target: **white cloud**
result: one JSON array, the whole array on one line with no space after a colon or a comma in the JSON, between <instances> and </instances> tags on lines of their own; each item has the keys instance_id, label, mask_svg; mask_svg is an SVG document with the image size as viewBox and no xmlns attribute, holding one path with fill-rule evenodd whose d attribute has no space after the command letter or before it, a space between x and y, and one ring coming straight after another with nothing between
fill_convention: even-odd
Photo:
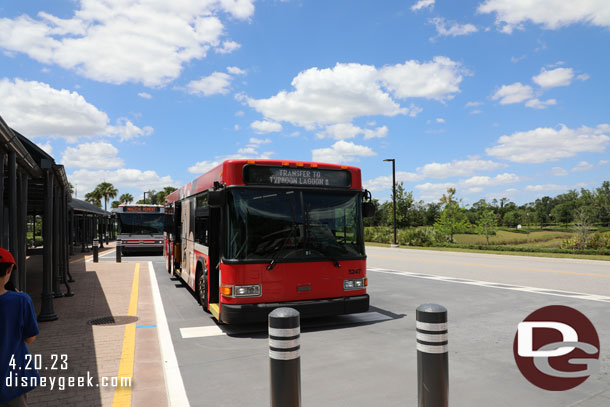
<instances>
[{"instance_id":1,"label":"white cloud","mask_svg":"<svg viewBox=\"0 0 610 407\"><path fill-rule=\"evenodd\" d=\"M324 138L328 136L336 140L341 140L354 138L358 135L363 134L365 140L373 138L383 138L387 136L388 132L388 128L385 126L381 126L374 129L364 129L349 123L337 123L326 127L324 131L317 133L317 138Z\"/></svg>"},{"instance_id":2,"label":"white cloud","mask_svg":"<svg viewBox=\"0 0 610 407\"><path fill-rule=\"evenodd\" d=\"M188 168L188 172L195 174L201 174L205 173L220 164L220 161L201 161L196 163L192 166Z\"/></svg>"},{"instance_id":3,"label":"white cloud","mask_svg":"<svg viewBox=\"0 0 610 407\"><path fill-rule=\"evenodd\" d=\"M204 58L210 48L216 48L221 52L230 52L239 46L232 41L219 42L224 33L224 26L220 18L223 11L238 19L247 20L254 12L253 0L163 1L137 0L110 0L102 2L85 0L80 2L80 7L71 18L60 18L41 11L35 19L23 14L13 19L5 18L0 19L0 46L8 51L21 52L44 64L55 64L97 81L119 84L127 82L138 82L148 86L163 85L177 78L185 64L193 60Z\"/></svg>"},{"instance_id":4,"label":"white cloud","mask_svg":"<svg viewBox=\"0 0 610 407\"><path fill-rule=\"evenodd\" d=\"M50 136L66 138L71 141L81 137L104 136L119 136L122 140L138 136L145 136L153 133L153 129L149 127L139 128L130 121L124 118L117 119L116 125L110 125L110 120L107 114L86 101L84 97L77 92L64 89L57 90L45 83L34 81L24 81L20 79L10 80L5 78L0 80L0 110L10 126L22 133L27 137Z\"/></svg>"},{"instance_id":5,"label":"white cloud","mask_svg":"<svg viewBox=\"0 0 610 407\"><path fill-rule=\"evenodd\" d=\"M351 142L347 142L343 140L339 140L330 147L317 149L312 150L312 161L341 164L342 163L357 161L359 157L367 157L377 155L370 147L355 144Z\"/></svg>"},{"instance_id":6,"label":"white cloud","mask_svg":"<svg viewBox=\"0 0 610 407\"><path fill-rule=\"evenodd\" d=\"M417 168L417 173L426 178L438 178L438 179L454 177L469 176L478 171L490 171L505 167L507 166L504 164L488 160L455 160L448 163L441 163L433 162Z\"/></svg>"},{"instance_id":7,"label":"white cloud","mask_svg":"<svg viewBox=\"0 0 610 407\"><path fill-rule=\"evenodd\" d=\"M232 78L229 74L221 72L215 72L208 76L200 78L199 80L189 82L187 85L187 89L190 94L195 94L201 96L209 96L217 94L228 94Z\"/></svg>"},{"instance_id":8,"label":"white cloud","mask_svg":"<svg viewBox=\"0 0 610 407\"><path fill-rule=\"evenodd\" d=\"M422 110L414 105L409 108L403 107L390 95L400 99L417 97L442 101L450 99L458 92L464 70L460 64L445 57L436 57L430 62L408 61L402 64L377 68L373 66L354 63L343 64L339 63L332 68L319 69L314 67L299 73L292 81L293 91L281 91L268 99L257 99L247 98L247 103L267 118L279 122L283 121L311 129L317 126L340 123L350 123L355 117L376 115L393 116L401 114L415 115Z\"/></svg>"},{"instance_id":9,"label":"white cloud","mask_svg":"<svg viewBox=\"0 0 610 407\"><path fill-rule=\"evenodd\" d=\"M591 164L586 161L581 161L573 168L572 169L573 172L578 172L587 171L591 170L595 168L595 165Z\"/></svg>"},{"instance_id":10,"label":"white cloud","mask_svg":"<svg viewBox=\"0 0 610 407\"><path fill-rule=\"evenodd\" d=\"M267 144L271 142L271 139L266 139L250 138L249 141L252 144L256 145Z\"/></svg>"},{"instance_id":11,"label":"white cloud","mask_svg":"<svg viewBox=\"0 0 610 407\"><path fill-rule=\"evenodd\" d=\"M533 82L541 87L546 90L555 87L562 86L566 86L570 85L572 80L574 77L574 72L572 68L558 68L550 70L547 70L543 68L540 73L532 78Z\"/></svg>"},{"instance_id":12,"label":"white cloud","mask_svg":"<svg viewBox=\"0 0 610 407\"><path fill-rule=\"evenodd\" d=\"M569 185L547 184L527 185L525 188L526 191L532 192L536 192L541 194L545 193L549 193L555 191L566 191L572 189L586 186L583 182L575 185Z\"/></svg>"},{"instance_id":13,"label":"white cloud","mask_svg":"<svg viewBox=\"0 0 610 407\"><path fill-rule=\"evenodd\" d=\"M152 95L146 92L141 92L137 94L139 95L138 96L145 99L152 99Z\"/></svg>"},{"instance_id":14,"label":"white cloud","mask_svg":"<svg viewBox=\"0 0 610 407\"><path fill-rule=\"evenodd\" d=\"M117 121L118 126L108 126L106 131L108 135L114 135L119 137L120 141L130 140L131 139L142 136L150 136L153 132L153 128L149 126L146 126L142 128L135 126L132 122L125 118L118 118Z\"/></svg>"},{"instance_id":15,"label":"white cloud","mask_svg":"<svg viewBox=\"0 0 610 407\"><path fill-rule=\"evenodd\" d=\"M242 47L241 46L240 44L234 41L222 41L222 46L215 49L216 52L222 54L227 54L232 52Z\"/></svg>"},{"instance_id":16,"label":"white cloud","mask_svg":"<svg viewBox=\"0 0 610 407\"><path fill-rule=\"evenodd\" d=\"M38 147L42 149L43 151L52 156L53 150L53 148L49 141L47 141L47 142L43 144L41 143L35 143ZM63 162L62 163L63 165Z\"/></svg>"},{"instance_id":17,"label":"white cloud","mask_svg":"<svg viewBox=\"0 0 610 407\"><path fill-rule=\"evenodd\" d=\"M590 75L585 73L586 74L581 74L577 76L576 75L576 79L583 81L585 81L589 79L590 79Z\"/></svg>"},{"instance_id":18,"label":"white cloud","mask_svg":"<svg viewBox=\"0 0 610 407\"><path fill-rule=\"evenodd\" d=\"M412 6L411 5L411 10L413 11L417 11L423 8L433 8L435 1L436 0L419 0L419 1Z\"/></svg>"},{"instance_id":19,"label":"white cloud","mask_svg":"<svg viewBox=\"0 0 610 407\"><path fill-rule=\"evenodd\" d=\"M477 107L483 105L483 102L477 101L469 101L471 102L467 102L465 105L466 108L475 107Z\"/></svg>"},{"instance_id":20,"label":"white cloud","mask_svg":"<svg viewBox=\"0 0 610 407\"><path fill-rule=\"evenodd\" d=\"M159 176L154 170L145 170L121 168L116 170L97 170L83 169L77 170L67 176L69 180L79 191L90 191L102 181L109 182L119 189L124 188L135 188L144 191L152 189L159 190L166 186L175 184L175 181L169 176Z\"/></svg>"},{"instance_id":21,"label":"white cloud","mask_svg":"<svg viewBox=\"0 0 610 407\"><path fill-rule=\"evenodd\" d=\"M234 66L231 66L227 67L227 72L234 75L242 75L246 74L246 71Z\"/></svg>"},{"instance_id":22,"label":"white cloud","mask_svg":"<svg viewBox=\"0 0 610 407\"><path fill-rule=\"evenodd\" d=\"M610 27L610 3L606 0L594 0L576 1L554 0L535 1L529 0L488 0L478 6L478 13L496 13L496 23L504 33L511 33L515 29L522 29L525 22L530 21L535 24L540 24L546 29L555 29L577 23L586 23L597 26Z\"/></svg>"},{"instance_id":23,"label":"white cloud","mask_svg":"<svg viewBox=\"0 0 610 407\"><path fill-rule=\"evenodd\" d=\"M551 175L554 176L566 176L570 173L568 171L560 167L553 167L550 172Z\"/></svg>"},{"instance_id":24,"label":"white cloud","mask_svg":"<svg viewBox=\"0 0 610 407\"><path fill-rule=\"evenodd\" d=\"M376 191L388 189L392 187L392 175L382 176L373 179L367 180L363 183L365 188L371 191ZM412 182L421 180L423 177L419 174L401 171L396 171L396 183L405 182Z\"/></svg>"},{"instance_id":25,"label":"white cloud","mask_svg":"<svg viewBox=\"0 0 610 407\"><path fill-rule=\"evenodd\" d=\"M61 161L67 168L96 169L108 169L119 168L124 165L124 161L118 157L118 149L111 144L104 142L92 142L80 144L75 147L67 147L62 156Z\"/></svg>"},{"instance_id":26,"label":"white cloud","mask_svg":"<svg viewBox=\"0 0 610 407\"><path fill-rule=\"evenodd\" d=\"M453 36L453 37L466 35L474 33L479 30L472 24L459 24L455 22L449 22L440 17L436 17L429 20L435 26L438 36Z\"/></svg>"},{"instance_id":27,"label":"white cloud","mask_svg":"<svg viewBox=\"0 0 610 407\"><path fill-rule=\"evenodd\" d=\"M379 70L380 77L386 87L398 98L413 98L418 97L442 101L452 99L455 93L459 92L459 86L466 72L460 63L453 61L449 58L441 56L435 56L431 62L420 63L415 60L406 61L404 64L399 64L391 66L385 66Z\"/></svg>"},{"instance_id":28,"label":"white cloud","mask_svg":"<svg viewBox=\"0 0 610 407\"><path fill-rule=\"evenodd\" d=\"M474 187L494 187L496 186L513 184L519 182L520 178L516 174L512 173L502 173L504 174L499 174L494 177L484 176L475 176L460 182L460 185L471 188Z\"/></svg>"},{"instance_id":29,"label":"white cloud","mask_svg":"<svg viewBox=\"0 0 610 407\"><path fill-rule=\"evenodd\" d=\"M283 128L281 124L276 122L264 120L265 121L255 121L250 124L250 126L256 133L260 134L276 132L280 132Z\"/></svg>"},{"instance_id":30,"label":"white cloud","mask_svg":"<svg viewBox=\"0 0 610 407\"><path fill-rule=\"evenodd\" d=\"M528 100L525 104L525 106L528 107L536 109L544 109L548 107L549 106L556 105L557 101L553 98L549 99L543 101L536 98Z\"/></svg>"},{"instance_id":31,"label":"white cloud","mask_svg":"<svg viewBox=\"0 0 610 407\"><path fill-rule=\"evenodd\" d=\"M445 123L445 119L443 118L437 118L434 120L438 123L442 123L441 124Z\"/></svg>"},{"instance_id":32,"label":"white cloud","mask_svg":"<svg viewBox=\"0 0 610 407\"><path fill-rule=\"evenodd\" d=\"M510 85L503 85L492 97L493 100L497 100L500 99L499 103L503 105L508 104L519 103L524 101L533 97L533 91L530 85L524 85L519 82L517 82Z\"/></svg>"},{"instance_id":33,"label":"white cloud","mask_svg":"<svg viewBox=\"0 0 610 407\"><path fill-rule=\"evenodd\" d=\"M610 142L610 124L601 124L594 128L583 126L578 129L571 129L562 124L559 129L551 128L539 128L528 131L515 133L509 136L503 136L498 139L496 146L485 149L488 155L515 162L524 163L540 163L574 156L583 152L603 152Z\"/></svg>"},{"instance_id":34,"label":"white cloud","mask_svg":"<svg viewBox=\"0 0 610 407\"><path fill-rule=\"evenodd\" d=\"M332 69L325 69L311 68L298 74L292 81L292 86L296 89L291 92L282 91L267 99L248 99L248 104L266 117L275 121L285 121L299 126L310 127L319 124L342 123L350 122L354 117L369 115L380 115L393 116L407 113L407 109L402 108L391 99L390 95L382 90L377 80L378 76L376 68L370 65L350 64L338 64Z\"/></svg>"},{"instance_id":35,"label":"white cloud","mask_svg":"<svg viewBox=\"0 0 610 407\"><path fill-rule=\"evenodd\" d=\"M427 183L416 185L413 189L417 190L420 198L426 200L439 200L446 192L448 188L454 188L457 186L453 183L443 183L439 184Z\"/></svg>"}]
</instances>

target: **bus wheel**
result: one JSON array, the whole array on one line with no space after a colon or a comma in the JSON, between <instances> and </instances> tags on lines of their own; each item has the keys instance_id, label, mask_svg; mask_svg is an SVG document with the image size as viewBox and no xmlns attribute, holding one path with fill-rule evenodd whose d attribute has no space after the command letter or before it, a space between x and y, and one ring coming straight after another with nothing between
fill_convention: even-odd
<instances>
[{"instance_id":1,"label":"bus wheel","mask_svg":"<svg viewBox=\"0 0 610 407\"><path fill-rule=\"evenodd\" d=\"M208 308L207 295L207 273L204 273L202 267L199 265L197 268L196 278L197 284L197 294L199 303L202 305L203 309L207 312L209 307Z\"/></svg>"}]
</instances>

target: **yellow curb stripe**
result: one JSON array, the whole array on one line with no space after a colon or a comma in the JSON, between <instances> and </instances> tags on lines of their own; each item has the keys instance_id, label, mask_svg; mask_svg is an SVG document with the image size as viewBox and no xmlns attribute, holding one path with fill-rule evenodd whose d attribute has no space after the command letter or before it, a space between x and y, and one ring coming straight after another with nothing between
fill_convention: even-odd
<instances>
[{"instance_id":1,"label":"yellow curb stripe","mask_svg":"<svg viewBox=\"0 0 610 407\"><path fill-rule=\"evenodd\" d=\"M136 323L126 325L118 376L118 382L121 383L121 377L131 378L133 386L133 374L135 354ZM135 268L128 313L129 316L136 316L137 312L139 279L140 263L136 263ZM131 406L131 387L119 387L115 390L113 402L113 407Z\"/></svg>"},{"instance_id":2,"label":"yellow curb stripe","mask_svg":"<svg viewBox=\"0 0 610 407\"><path fill-rule=\"evenodd\" d=\"M372 257L412 261L428 263L434 263L475 267L490 268L510 270L524 271L544 273L551 273L571 275L582 276L606 278L610 278L610 275L606 274L575 272L555 270L531 268L525 267L496 265L480 263L473 263L456 261L438 260L425 259L408 257L389 256L368 254L368 257Z\"/></svg>"}]
</instances>

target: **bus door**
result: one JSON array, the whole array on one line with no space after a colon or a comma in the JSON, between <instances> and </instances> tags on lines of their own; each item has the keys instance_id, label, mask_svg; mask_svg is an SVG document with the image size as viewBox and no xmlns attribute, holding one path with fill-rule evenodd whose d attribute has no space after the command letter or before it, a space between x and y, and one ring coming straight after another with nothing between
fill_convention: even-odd
<instances>
[{"instance_id":1,"label":"bus door","mask_svg":"<svg viewBox=\"0 0 610 407\"><path fill-rule=\"evenodd\" d=\"M220 243L222 238L221 233L221 208L215 207L210 207L210 213L209 236L210 234L209 245L209 303L219 303L219 291L220 277L219 272L220 250Z\"/></svg>"}]
</instances>

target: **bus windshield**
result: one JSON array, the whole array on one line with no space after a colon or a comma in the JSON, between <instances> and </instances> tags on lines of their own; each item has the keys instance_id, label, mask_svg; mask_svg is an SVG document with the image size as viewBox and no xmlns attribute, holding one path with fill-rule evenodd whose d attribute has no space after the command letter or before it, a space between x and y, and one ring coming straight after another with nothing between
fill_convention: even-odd
<instances>
[{"instance_id":1,"label":"bus windshield","mask_svg":"<svg viewBox=\"0 0 610 407\"><path fill-rule=\"evenodd\" d=\"M360 215L360 193L355 191L337 193L305 190L234 188L229 191L228 241L226 257L230 259L243 260L320 259L363 258L364 248Z\"/></svg>"},{"instance_id":2,"label":"bus windshield","mask_svg":"<svg viewBox=\"0 0 610 407\"><path fill-rule=\"evenodd\" d=\"M156 235L163 234L164 230L164 214L160 213L149 214L147 213L118 213L118 233L133 235Z\"/></svg>"}]
</instances>

